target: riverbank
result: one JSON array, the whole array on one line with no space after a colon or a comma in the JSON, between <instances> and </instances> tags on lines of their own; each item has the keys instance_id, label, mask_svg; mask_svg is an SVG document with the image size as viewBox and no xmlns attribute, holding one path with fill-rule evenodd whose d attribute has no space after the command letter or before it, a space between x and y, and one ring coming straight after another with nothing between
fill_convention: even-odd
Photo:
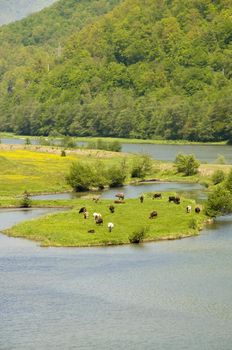
<instances>
[{"instance_id":1,"label":"riverbank","mask_svg":"<svg viewBox=\"0 0 232 350\"><path fill-rule=\"evenodd\" d=\"M40 242L41 246L70 247L99 246L129 244L131 236L142 231L146 232L143 242L152 241L178 239L190 236L197 235L207 219L203 212L197 214L193 211L196 204L193 200L181 198L181 205L168 202L168 193L164 193L162 200L158 199L153 200L150 195L146 195L143 204L137 199L130 199L126 200L125 204L114 204L112 200L101 200L97 203L88 199L82 199L66 201L60 201L61 205L68 204L73 207L71 211L48 215L44 217L21 223L4 232L11 237L19 237ZM101 213L103 220L103 225L97 226L93 218L93 212ZM83 214L79 214L79 208L86 207L89 214L89 219L84 219ZM153 219L149 219L150 213L155 210L159 215ZM107 226L110 221L114 224L114 229L110 233ZM192 213L186 214L186 205L192 205ZM110 204L115 206L115 213L110 213L109 208Z\"/></svg>"},{"instance_id":2,"label":"riverbank","mask_svg":"<svg viewBox=\"0 0 232 350\"><path fill-rule=\"evenodd\" d=\"M161 144L188 145L195 145L193 144L202 145L226 145L227 143L226 141L216 142L200 142L184 140L171 140L149 139L142 139L122 138L104 137L98 136L100 137L72 137L72 139L78 142L96 142L97 140L101 140L109 142L112 142L117 141L121 143L130 144ZM27 139L35 139L39 140L41 137L36 136L32 136L18 135L11 133L0 133L0 139L3 138L14 138L26 140ZM42 136L42 138L47 139L57 140L61 140L63 136L57 137L48 137Z\"/></svg>"}]
</instances>

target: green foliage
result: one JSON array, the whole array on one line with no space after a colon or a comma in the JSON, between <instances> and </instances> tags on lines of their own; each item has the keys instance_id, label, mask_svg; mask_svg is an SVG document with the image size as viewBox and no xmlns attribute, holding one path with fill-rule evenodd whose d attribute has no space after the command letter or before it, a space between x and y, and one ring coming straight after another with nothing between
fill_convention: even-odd
<instances>
[{"instance_id":1,"label":"green foliage","mask_svg":"<svg viewBox=\"0 0 232 350\"><path fill-rule=\"evenodd\" d=\"M200 163L195 157L193 154L186 155L184 154L178 154L175 160L175 165L177 169L178 172L183 173L185 174L183 175L190 176L196 174L197 174Z\"/></svg>"},{"instance_id":2,"label":"green foliage","mask_svg":"<svg viewBox=\"0 0 232 350\"><path fill-rule=\"evenodd\" d=\"M219 185L219 186L215 188L211 194L210 194L206 203L206 214L210 216L211 217L215 217L219 215L223 215L228 214L232 212L232 196L231 192L224 188L223 186Z\"/></svg>"},{"instance_id":3,"label":"green foliage","mask_svg":"<svg viewBox=\"0 0 232 350\"><path fill-rule=\"evenodd\" d=\"M189 228L195 230L198 228L198 224L196 218L191 218L189 222Z\"/></svg>"},{"instance_id":4,"label":"green foliage","mask_svg":"<svg viewBox=\"0 0 232 350\"><path fill-rule=\"evenodd\" d=\"M150 157L146 155L142 155L144 156L138 157L136 158L133 163L131 173L131 177L134 178L132 177L142 178L142 179L151 172L152 168L152 161Z\"/></svg>"},{"instance_id":5,"label":"green foliage","mask_svg":"<svg viewBox=\"0 0 232 350\"><path fill-rule=\"evenodd\" d=\"M222 164L226 164L226 161L224 156L222 155L218 155L217 160L216 158L216 163L219 164L224 165Z\"/></svg>"},{"instance_id":6,"label":"green foliage","mask_svg":"<svg viewBox=\"0 0 232 350\"><path fill-rule=\"evenodd\" d=\"M20 201L20 207L23 208L30 208L32 204L32 200L30 198L30 194L26 191L25 191L21 200Z\"/></svg>"},{"instance_id":7,"label":"green foliage","mask_svg":"<svg viewBox=\"0 0 232 350\"><path fill-rule=\"evenodd\" d=\"M115 165L109 168L108 173L109 186L111 187L115 187L122 186L124 183L127 177L128 172L126 162L124 159L119 165Z\"/></svg>"},{"instance_id":8,"label":"green foliage","mask_svg":"<svg viewBox=\"0 0 232 350\"><path fill-rule=\"evenodd\" d=\"M142 242L146 237L147 231L148 233L149 229L148 227L141 227L139 228L135 231L130 234L129 239L130 243L132 243L137 244Z\"/></svg>"},{"instance_id":9,"label":"green foliage","mask_svg":"<svg viewBox=\"0 0 232 350\"><path fill-rule=\"evenodd\" d=\"M61 0L49 8L22 21L0 28L0 131L12 131L26 135L49 135L53 133L74 136L101 136L138 138L183 139L194 141L232 141L232 96L231 1L220 0L216 1L177 0L173 1L148 0L144 1L138 0Z\"/></svg>"},{"instance_id":10,"label":"green foliage","mask_svg":"<svg viewBox=\"0 0 232 350\"><path fill-rule=\"evenodd\" d=\"M88 191L93 185L93 167L90 165L86 163L82 162L77 162L72 164L70 170L69 174L66 178L68 184L72 187L74 191L78 192L79 191Z\"/></svg>"},{"instance_id":11,"label":"green foliage","mask_svg":"<svg viewBox=\"0 0 232 350\"><path fill-rule=\"evenodd\" d=\"M101 139L96 140L98 141L94 141L88 142L88 143L86 147L88 149L95 149L111 151L116 152L120 152L121 150L121 145L119 141L108 142Z\"/></svg>"},{"instance_id":12,"label":"green foliage","mask_svg":"<svg viewBox=\"0 0 232 350\"><path fill-rule=\"evenodd\" d=\"M31 141L30 138L26 138L25 141L25 145L31 145Z\"/></svg>"},{"instance_id":13,"label":"green foliage","mask_svg":"<svg viewBox=\"0 0 232 350\"><path fill-rule=\"evenodd\" d=\"M232 194L232 170L230 170L229 174L227 176L225 184L226 189Z\"/></svg>"},{"instance_id":14,"label":"green foliage","mask_svg":"<svg viewBox=\"0 0 232 350\"><path fill-rule=\"evenodd\" d=\"M76 143L71 137L67 136L66 136L63 138L62 139L60 143L60 146L66 148L76 148Z\"/></svg>"},{"instance_id":15,"label":"green foliage","mask_svg":"<svg viewBox=\"0 0 232 350\"><path fill-rule=\"evenodd\" d=\"M212 176L212 181L214 185L216 185L224 181L225 179L225 173L221 170L219 169L215 171Z\"/></svg>"},{"instance_id":16,"label":"green foliage","mask_svg":"<svg viewBox=\"0 0 232 350\"><path fill-rule=\"evenodd\" d=\"M63 150L61 152L61 157L66 157L66 152L67 151Z\"/></svg>"}]
</instances>

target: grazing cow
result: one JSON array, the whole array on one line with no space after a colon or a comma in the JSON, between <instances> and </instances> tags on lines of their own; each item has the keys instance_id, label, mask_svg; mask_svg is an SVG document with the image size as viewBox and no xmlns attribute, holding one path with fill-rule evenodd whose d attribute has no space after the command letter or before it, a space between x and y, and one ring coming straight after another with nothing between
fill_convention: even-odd
<instances>
[{"instance_id":1,"label":"grazing cow","mask_svg":"<svg viewBox=\"0 0 232 350\"><path fill-rule=\"evenodd\" d=\"M109 208L110 212L113 213L115 212L115 207L112 205L110 205Z\"/></svg>"},{"instance_id":2,"label":"grazing cow","mask_svg":"<svg viewBox=\"0 0 232 350\"><path fill-rule=\"evenodd\" d=\"M100 216L97 220L96 218L96 221L95 221L97 225L103 225L103 220Z\"/></svg>"},{"instance_id":3,"label":"grazing cow","mask_svg":"<svg viewBox=\"0 0 232 350\"><path fill-rule=\"evenodd\" d=\"M196 207L195 209L195 213L199 214L201 210L199 207Z\"/></svg>"},{"instance_id":4,"label":"grazing cow","mask_svg":"<svg viewBox=\"0 0 232 350\"><path fill-rule=\"evenodd\" d=\"M143 203L144 199L144 195L142 195L138 198L140 199L140 203Z\"/></svg>"},{"instance_id":5,"label":"grazing cow","mask_svg":"<svg viewBox=\"0 0 232 350\"><path fill-rule=\"evenodd\" d=\"M79 215L81 213L83 213L87 211L86 207L82 207L79 211Z\"/></svg>"},{"instance_id":6,"label":"grazing cow","mask_svg":"<svg viewBox=\"0 0 232 350\"><path fill-rule=\"evenodd\" d=\"M108 223L108 228L109 232L112 232L113 227L114 229L114 224L112 223Z\"/></svg>"},{"instance_id":7,"label":"grazing cow","mask_svg":"<svg viewBox=\"0 0 232 350\"><path fill-rule=\"evenodd\" d=\"M84 214L84 219L88 219L89 218L89 214L86 210L83 214Z\"/></svg>"},{"instance_id":8,"label":"grazing cow","mask_svg":"<svg viewBox=\"0 0 232 350\"><path fill-rule=\"evenodd\" d=\"M169 202L174 202L176 204L180 204L180 197L176 196L178 197L174 196L169 196Z\"/></svg>"},{"instance_id":9,"label":"grazing cow","mask_svg":"<svg viewBox=\"0 0 232 350\"><path fill-rule=\"evenodd\" d=\"M191 213L192 208L189 204L186 208L186 213Z\"/></svg>"},{"instance_id":10,"label":"grazing cow","mask_svg":"<svg viewBox=\"0 0 232 350\"><path fill-rule=\"evenodd\" d=\"M125 204L125 201L121 200L115 200L114 203L117 204Z\"/></svg>"},{"instance_id":11,"label":"grazing cow","mask_svg":"<svg viewBox=\"0 0 232 350\"><path fill-rule=\"evenodd\" d=\"M94 229L90 229L89 231L88 229L88 233L95 233L95 230Z\"/></svg>"},{"instance_id":12,"label":"grazing cow","mask_svg":"<svg viewBox=\"0 0 232 350\"><path fill-rule=\"evenodd\" d=\"M119 193L114 196L117 197L119 199L124 200L125 197L124 193Z\"/></svg>"},{"instance_id":13,"label":"grazing cow","mask_svg":"<svg viewBox=\"0 0 232 350\"><path fill-rule=\"evenodd\" d=\"M159 198L157 199L162 199L162 194L160 193L155 193L155 195L154 193L152 198L154 199Z\"/></svg>"},{"instance_id":14,"label":"grazing cow","mask_svg":"<svg viewBox=\"0 0 232 350\"><path fill-rule=\"evenodd\" d=\"M99 213L93 213L93 216L95 221L103 216Z\"/></svg>"},{"instance_id":15,"label":"grazing cow","mask_svg":"<svg viewBox=\"0 0 232 350\"><path fill-rule=\"evenodd\" d=\"M98 203L98 202L100 198L100 194L99 196L95 196L91 199L94 201L96 202L94 203Z\"/></svg>"},{"instance_id":16,"label":"grazing cow","mask_svg":"<svg viewBox=\"0 0 232 350\"><path fill-rule=\"evenodd\" d=\"M157 211L152 211L150 214L149 218L152 219L158 216L158 215Z\"/></svg>"}]
</instances>

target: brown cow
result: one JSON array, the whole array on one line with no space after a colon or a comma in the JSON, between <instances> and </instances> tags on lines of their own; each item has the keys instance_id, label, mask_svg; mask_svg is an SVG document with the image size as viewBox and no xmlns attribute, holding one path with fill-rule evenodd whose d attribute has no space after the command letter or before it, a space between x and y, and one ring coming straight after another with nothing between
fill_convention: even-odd
<instances>
[{"instance_id":1,"label":"brown cow","mask_svg":"<svg viewBox=\"0 0 232 350\"><path fill-rule=\"evenodd\" d=\"M119 199L124 200L125 197L124 193L119 193L114 196L117 197Z\"/></svg>"}]
</instances>

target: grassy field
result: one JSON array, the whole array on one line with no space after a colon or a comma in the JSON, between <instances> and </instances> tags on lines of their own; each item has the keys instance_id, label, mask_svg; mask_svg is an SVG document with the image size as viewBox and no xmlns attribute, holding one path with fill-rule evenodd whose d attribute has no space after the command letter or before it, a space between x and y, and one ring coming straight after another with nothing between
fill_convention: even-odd
<instances>
[{"instance_id":1,"label":"grassy field","mask_svg":"<svg viewBox=\"0 0 232 350\"><path fill-rule=\"evenodd\" d=\"M186 206L190 204L194 208L195 202L188 199L182 199L180 205L168 202L168 194L165 194L164 198L153 200L148 194L145 199L143 204L137 199L126 200L126 204L114 204L116 209L114 214L110 213L108 207L114 201L106 200L101 200L99 204L87 199L81 199L73 201L63 202L63 205L68 203L73 206L72 210L61 213L53 214L26 222L21 223L6 231L6 234L15 237L21 237L40 242L42 246L48 246L67 247L121 244L125 244L129 243L129 235L144 228L147 232L144 241L151 241L165 239L175 239L192 235L196 235L206 219L203 213L197 214L193 211L189 214L186 213ZM94 221L93 216L94 211L102 214L104 222L103 226L97 226ZM90 214L88 219L83 219L83 214L79 214L79 209L84 205ZM158 217L153 219L149 219L149 214L154 210L158 211ZM110 234L106 225L110 222L114 223L115 227ZM87 233L94 228L95 233Z\"/></svg>"},{"instance_id":2,"label":"grassy field","mask_svg":"<svg viewBox=\"0 0 232 350\"><path fill-rule=\"evenodd\" d=\"M66 157L61 157L60 154L61 150L58 148L53 148L33 146L12 146L0 145L0 197L21 195L26 190L31 193L43 193L72 191L70 187L66 182L65 177L68 174L70 166L72 162L85 159L85 161L92 162L97 159L108 164L112 164L122 159L122 154L103 151L85 150L68 151ZM131 155L130 159L134 157Z\"/></svg>"}]
</instances>

